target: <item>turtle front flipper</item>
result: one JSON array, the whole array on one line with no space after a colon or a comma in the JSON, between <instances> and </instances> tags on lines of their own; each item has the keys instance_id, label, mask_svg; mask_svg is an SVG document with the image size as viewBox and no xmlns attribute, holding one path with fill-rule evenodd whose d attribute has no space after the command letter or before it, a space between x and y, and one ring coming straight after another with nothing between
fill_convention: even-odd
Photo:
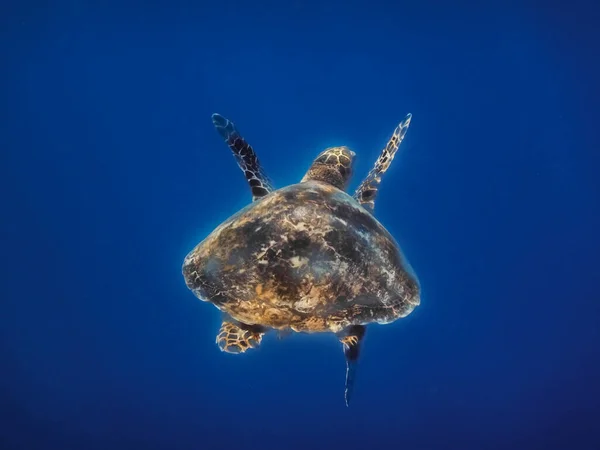
<instances>
[{"instance_id":1,"label":"turtle front flipper","mask_svg":"<svg viewBox=\"0 0 600 450\"><path fill-rule=\"evenodd\" d=\"M259 346L265 331L261 327L255 326L249 326L224 319L216 339L216 342L221 350L222 351L235 354L244 352L250 348L255 348Z\"/></svg>"},{"instance_id":2,"label":"turtle front flipper","mask_svg":"<svg viewBox=\"0 0 600 450\"><path fill-rule=\"evenodd\" d=\"M216 113L212 115L212 120L217 130L232 151L240 168L244 173L251 190L254 201L265 196L273 190L270 180L263 171L257 156L253 149L239 133L236 128L233 122Z\"/></svg>"},{"instance_id":3,"label":"turtle front flipper","mask_svg":"<svg viewBox=\"0 0 600 450\"><path fill-rule=\"evenodd\" d=\"M345 398L346 406L349 406L350 401L356 377L356 371L361 344L366 330L366 327L362 325L353 325L338 333L338 337L343 346L344 353L346 358L347 368L345 386Z\"/></svg>"},{"instance_id":4,"label":"turtle front flipper","mask_svg":"<svg viewBox=\"0 0 600 450\"><path fill-rule=\"evenodd\" d=\"M399 147L411 122L412 115L408 114L405 118L396 128L391 138L377 160L373 168L357 189L353 197L365 208L372 212L374 209L374 201L376 197L379 185L381 181L381 177L388 169Z\"/></svg>"}]
</instances>

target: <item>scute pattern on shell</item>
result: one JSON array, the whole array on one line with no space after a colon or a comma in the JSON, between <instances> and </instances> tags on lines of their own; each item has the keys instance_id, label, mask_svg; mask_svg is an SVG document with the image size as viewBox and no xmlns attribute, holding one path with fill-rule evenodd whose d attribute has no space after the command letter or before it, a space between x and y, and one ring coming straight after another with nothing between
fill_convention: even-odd
<instances>
[{"instance_id":1,"label":"scute pattern on shell","mask_svg":"<svg viewBox=\"0 0 600 450\"><path fill-rule=\"evenodd\" d=\"M325 183L309 181L275 191L237 213L218 227L186 257L183 270L187 285L198 297L211 302L240 322L281 329L290 328L296 331L338 331L351 324L386 323L407 315L419 304L419 284L403 258L394 240L381 224L346 193Z\"/></svg>"}]
</instances>

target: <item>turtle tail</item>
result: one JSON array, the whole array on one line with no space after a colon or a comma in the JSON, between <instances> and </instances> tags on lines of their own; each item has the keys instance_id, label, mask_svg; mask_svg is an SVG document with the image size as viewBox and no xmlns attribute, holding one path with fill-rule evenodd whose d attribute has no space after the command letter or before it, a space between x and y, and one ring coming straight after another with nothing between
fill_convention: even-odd
<instances>
[{"instance_id":1,"label":"turtle tail","mask_svg":"<svg viewBox=\"0 0 600 450\"><path fill-rule=\"evenodd\" d=\"M356 377L356 372L360 350L362 340L366 331L366 327L362 325L355 325L349 327L341 332L338 336L343 346L347 369L346 371L345 390L345 401L347 407L349 405L352 395Z\"/></svg>"},{"instance_id":2,"label":"turtle tail","mask_svg":"<svg viewBox=\"0 0 600 450\"><path fill-rule=\"evenodd\" d=\"M347 365L345 387L345 400L346 406L349 406L353 391L355 381L357 362L356 360L347 360Z\"/></svg>"}]
</instances>

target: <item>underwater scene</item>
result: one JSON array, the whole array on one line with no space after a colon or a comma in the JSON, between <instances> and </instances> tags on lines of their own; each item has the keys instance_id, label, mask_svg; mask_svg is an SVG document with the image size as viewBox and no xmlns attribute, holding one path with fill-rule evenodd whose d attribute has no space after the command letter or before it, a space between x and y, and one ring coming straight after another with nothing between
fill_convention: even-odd
<instances>
[{"instance_id":1,"label":"underwater scene","mask_svg":"<svg viewBox=\"0 0 600 450\"><path fill-rule=\"evenodd\" d=\"M404 450L473 449L600 449L600 136L597 129L600 116L600 7L590 2L368 2L364 1L92 2L30 0L0 5L0 114L3 270L0 313L0 449L165 450L400 449Z\"/></svg>"}]
</instances>

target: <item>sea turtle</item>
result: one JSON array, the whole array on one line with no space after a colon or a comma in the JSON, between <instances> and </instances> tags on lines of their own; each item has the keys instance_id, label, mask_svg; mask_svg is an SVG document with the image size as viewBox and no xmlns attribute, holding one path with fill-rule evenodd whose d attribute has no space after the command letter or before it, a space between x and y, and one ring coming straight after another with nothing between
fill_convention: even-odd
<instances>
[{"instance_id":1,"label":"sea turtle","mask_svg":"<svg viewBox=\"0 0 600 450\"><path fill-rule=\"evenodd\" d=\"M410 114L399 124L370 172L352 196L344 191L351 177L355 153L345 146L328 148L319 154L299 183L275 190L263 171L254 150L240 134L232 122L218 114L212 114L213 123L232 151L250 186L253 202L221 224L185 257L182 270L187 286L200 299L212 303L223 312L223 322L215 340L223 352L240 353L258 346L267 331L294 332L334 332L342 344L347 364L345 391L346 406L350 401L360 347L368 323L386 324L408 315L420 302L420 289L418 280L392 236L373 216L374 203L381 177L388 168L410 124Z\"/></svg>"}]
</instances>

